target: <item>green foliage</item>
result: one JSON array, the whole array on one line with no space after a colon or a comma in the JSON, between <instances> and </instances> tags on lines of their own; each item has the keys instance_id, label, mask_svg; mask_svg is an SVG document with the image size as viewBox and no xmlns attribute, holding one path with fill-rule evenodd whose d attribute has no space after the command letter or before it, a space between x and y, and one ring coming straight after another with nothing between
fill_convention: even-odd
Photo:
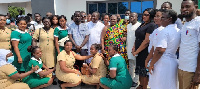
<instances>
[{"instance_id":1,"label":"green foliage","mask_svg":"<svg viewBox=\"0 0 200 89\"><path fill-rule=\"evenodd\" d=\"M19 10L23 10L23 14L24 16L25 12L24 8L20 7L10 6L8 7L8 11L11 15L11 17L16 18L17 15L19 15Z\"/></svg>"}]
</instances>

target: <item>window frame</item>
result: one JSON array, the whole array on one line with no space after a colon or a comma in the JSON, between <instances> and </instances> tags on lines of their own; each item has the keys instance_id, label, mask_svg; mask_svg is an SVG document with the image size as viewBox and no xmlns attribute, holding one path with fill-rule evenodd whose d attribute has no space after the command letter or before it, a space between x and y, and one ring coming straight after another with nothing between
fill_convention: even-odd
<instances>
[{"instance_id":1,"label":"window frame","mask_svg":"<svg viewBox=\"0 0 200 89\"><path fill-rule=\"evenodd\" d=\"M111 0L113 1L109 0L111 1L86 1L86 11L88 15L89 13L89 4L97 4L97 12L98 10L98 3L106 3L106 13L108 13L108 9L107 6L108 8L108 3L117 3L117 14L122 15L126 14L125 13L123 14L119 14L118 11L118 2L128 2L128 9L131 9L131 2L138 2L149 1L153 1L154 3L153 8L155 9L157 5L157 0ZM142 13L142 2L141 4L141 11ZM137 13L140 14L141 14L141 13Z\"/></svg>"}]
</instances>

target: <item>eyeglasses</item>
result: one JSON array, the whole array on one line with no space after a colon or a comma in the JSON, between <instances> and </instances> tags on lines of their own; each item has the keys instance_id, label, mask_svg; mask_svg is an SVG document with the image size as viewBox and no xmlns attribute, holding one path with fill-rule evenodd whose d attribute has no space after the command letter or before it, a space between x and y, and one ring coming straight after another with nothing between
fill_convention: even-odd
<instances>
[{"instance_id":1,"label":"eyeglasses","mask_svg":"<svg viewBox=\"0 0 200 89\"><path fill-rule=\"evenodd\" d=\"M86 15L82 15L81 17L86 17Z\"/></svg>"},{"instance_id":2,"label":"eyeglasses","mask_svg":"<svg viewBox=\"0 0 200 89\"><path fill-rule=\"evenodd\" d=\"M150 14L143 14L143 16L150 16Z\"/></svg>"}]
</instances>

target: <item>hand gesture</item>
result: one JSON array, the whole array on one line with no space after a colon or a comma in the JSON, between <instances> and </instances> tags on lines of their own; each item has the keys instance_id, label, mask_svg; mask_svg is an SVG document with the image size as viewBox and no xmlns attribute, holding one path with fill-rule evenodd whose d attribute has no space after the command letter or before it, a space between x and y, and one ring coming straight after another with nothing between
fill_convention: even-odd
<instances>
[{"instance_id":1,"label":"hand gesture","mask_svg":"<svg viewBox=\"0 0 200 89\"><path fill-rule=\"evenodd\" d=\"M20 58L22 57L18 58L18 63L22 63L22 58Z\"/></svg>"},{"instance_id":2,"label":"hand gesture","mask_svg":"<svg viewBox=\"0 0 200 89\"><path fill-rule=\"evenodd\" d=\"M82 75L81 72L77 71L74 72L80 76Z\"/></svg>"},{"instance_id":3,"label":"hand gesture","mask_svg":"<svg viewBox=\"0 0 200 89\"><path fill-rule=\"evenodd\" d=\"M38 70L40 68L36 65L34 68L32 64L32 69L31 69L33 72Z\"/></svg>"},{"instance_id":4,"label":"hand gesture","mask_svg":"<svg viewBox=\"0 0 200 89\"><path fill-rule=\"evenodd\" d=\"M103 49L101 51L101 53L105 54L103 53L107 52Z\"/></svg>"},{"instance_id":5,"label":"hand gesture","mask_svg":"<svg viewBox=\"0 0 200 89\"><path fill-rule=\"evenodd\" d=\"M76 50L76 52L80 52L82 47L80 46L75 46Z\"/></svg>"},{"instance_id":6,"label":"hand gesture","mask_svg":"<svg viewBox=\"0 0 200 89\"><path fill-rule=\"evenodd\" d=\"M134 55L132 56L137 56L139 54L135 52L131 53Z\"/></svg>"},{"instance_id":7,"label":"hand gesture","mask_svg":"<svg viewBox=\"0 0 200 89\"><path fill-rule=\"evenodd\" d=\"M126 37L121 37L123 38L120 38L122 42L125 42L126 41Z\"/></svg>"},{"instance_id":8,"label":"hand gesture","mask_svg":"<svg viewBox=\"0 0 200 89\"><path fill-rule=\"evenodd\" d=\"M152 72L154 68L155 67L150 65L148 68L150 74L152 75Z\"/></svg>"},{"instance_id":9,"label":"hand gesture","mask_svg":"<svg viewBox=\"0 0 200 89\"><path fill-rule=\"evenodd\" d=\"M200 74L195 73L195 75L194 75L192 83L194 86L198 86L200 83Z\"/></svg>"}]
</instances>

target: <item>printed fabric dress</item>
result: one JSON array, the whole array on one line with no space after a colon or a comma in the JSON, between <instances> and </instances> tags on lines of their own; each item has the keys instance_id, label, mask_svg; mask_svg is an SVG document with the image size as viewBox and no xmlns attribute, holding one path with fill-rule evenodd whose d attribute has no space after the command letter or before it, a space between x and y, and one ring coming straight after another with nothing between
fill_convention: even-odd
<instances>
[{"instance_id":1,"label":"printed fabric dress","mask_svg":"<svg viewBox=\"0 0 200 89\"><path fill-rule=\"evenodd\" d=\"M11 50L11 46L10 41L11 31L12 33L11 29L9 29L6 27L5 26L5 30L0 29L0 49L2 49Z\"/></svg>"},{"instance_id":2,"label":"printed fabric dress","mask_svg":"<svg viewBox=\"0 0 200 89\"><path fill-rule=\"evenodd\" d=\"M0 67L0 89L30 89L28 85L26 83L16 82L17 81L10 78L10 77L17 73L18 73L18 72L14 66L10 64L7 64Z\"/></svg>"},{"instance_id":3,"label":"printed fabric dress","mask_svg":"<svg viewBox=\"0 0 200 89\"><path fill-rule=\"evenodd\" d=\"M120 39L123 37L127 37L127 30L126 25L118 24L115 25L106 30L106 33L104 41L105 48L107 56L108 57L108 48L110 44L114 44L118 45L119 49L118 51L121 56L125 59L127 64L128 64L127 52L126 47L126 42L124 42ZM110 58L110 57L108 58L109 60Z\"/></svg>"},{"instance_id":4,"label":"printed fabric dress","mask_svg":"<svg viewBox=\"0 0 200 89\"><path fill-rule=\"evenodd\" d=\"M21 80L23 81L23 82L28 84L30 88L38 87L38 86L42 85L47 84L50 79L49 77L43 77L45 78L40 77L38 73L42 71L42 68L43 64L41 60L42 59L38 60L33 57L32 57L28 64L28 66L26 70L26 72L30 71L32 69L32 65L33 67L38 66L39 68L39 69L33 73Z\"/></svg>"},{"instance_id":5,"label":"printed fabric dress","mask_svg":"<svg viewBox=\"0 0 200 89\"><path fill-rule=\"evenodd\" d=\"M51 68L55 66L55 52L54 37L54 29L50 28L50 29L47 33L42 27L40 31L40 29L36 30L33 36L34 39L35 37L36 41L39 37L39 47L40 47L42 52L42 56L41 58L43 63L49 68ZM39 34L40 32L40 36Z\"/></svg>"},{"instance_id":6,"label":"printed fabric dress","mask_svg":"<svg viewBox=\"0 0 200 89\"><path fill-rule=\"evenodd\" d=\"M14 61L12 63L17 69L19 71L25 71L26 67L27 69L28 62L29 62L31 57L31 53L27 51L27 49L30 45L31 47L32 38L28 32L24 32L18 29L17 29L11 33L11 41L19 41L18 47L19 49L22 60L22 63L18 63L18 58L13 48L12 50L14 57Z\"/></svg>"},{"instance_id":7,"label":"printed fabric dress","mask_svg":"<svg viewBox=\"0 0 200 89\"><path fill-rule=\"evenodd\" d=\"M116 77L112 79L113 78L110 78L104 77L100 79L100 82L104 85L105 85L110 88L113 89L130 89L132 85L132 81L133 82L128 70L126 66L127 66L125 61L123 57L118 54L114 55L110 60L109 69L111 69L109 70L116 69Z\"/></svg>"},{"instance_id":8,"label":"printed fabric dress","mask_svg":"<svg viewBox=\"0 0 200 89\"><path fill-rule=\"evenodd\" d=\"M68 27L67 29L63 29L59 26L55 28L54 33L54 37L58 37L58 41L67 36L68 34ZM60 52L65 48L60 46L59 47Z\"/></svg>"}]
</instances>

